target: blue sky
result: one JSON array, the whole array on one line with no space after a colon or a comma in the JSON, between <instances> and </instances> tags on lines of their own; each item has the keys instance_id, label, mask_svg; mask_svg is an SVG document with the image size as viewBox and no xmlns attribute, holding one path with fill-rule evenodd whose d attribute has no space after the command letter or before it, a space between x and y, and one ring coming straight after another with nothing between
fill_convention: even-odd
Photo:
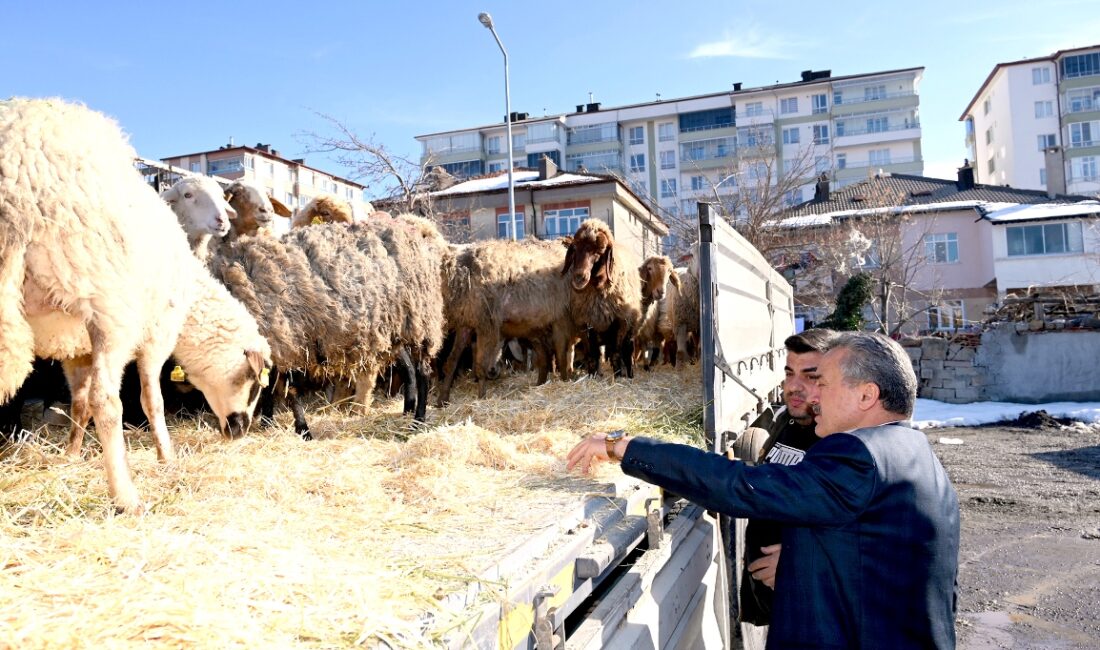
<instances>
[{"instance_id":1,"label":"blue sky","mask_svg":"<svg viewBox=\"0 0 1100 650\"><path fill-rule=\"evenodd\" d=\"M995 63L1049 54L1058 49L1100 43L1100 6L1093 0L886 3L744 2L505 2L500 0L433 2L213 2L161 3L4 0L0 5L4 36L0 41L0 96L58 96L79 100L118 119L143 157L159 158L215 148L233 138L237 144L270 143L287 157L300 157L310 146L303 133L328 128L316 112L331 115L396 152L416 157L415 135L503 120L503 60L491 34L476 21L479 11L491 12L510 59L512 110L538 115L567 112L590 97L609 106L722 91L738 80L748 87L795 81L803 69L831 69L835 76L918 66L926 67L920 94L926 174L950 173L965 157L961 112ZM315 153L306 162L336 174L347 172Z\"/></svg>"}]
</instances>

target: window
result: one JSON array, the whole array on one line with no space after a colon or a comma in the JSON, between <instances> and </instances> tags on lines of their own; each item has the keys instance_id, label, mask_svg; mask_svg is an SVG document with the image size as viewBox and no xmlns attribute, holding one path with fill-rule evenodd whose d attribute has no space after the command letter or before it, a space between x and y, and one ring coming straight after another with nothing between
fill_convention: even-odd
<instances>
[{"instance_id":1,"label":"window","mask_svg":"<svg viewBox=\"0 0 1100 650\"><path fill-rule=\"evenodd\" d=\"M746 117L750 117L763 115L763 106L762 102L752 102L745 105L745 113Z\"/></svg>"},{"instance_id":2,"label":"window","mask_svg":"<svg viewBox=\"0 0 1100 650\"><path fill-rule=\"evenodd\" d=\"M577 145L604 142L618 142L620 137L617 123L603 123L601 124L573 127L568 129L567 134L567 144L572 145Z\"/></svg>"},{"instance_id":3,"label":"window","mask_svg":"<svg viewBox=\"0 0 1100 650\"><path fill-rule=\"evenodd\" d=\"M834 105L841 105L843 102L843 95L841 90L834 91L833 100Z\"/></svg>"},{"instance_id":4,"label":"window","mask_svg":"<svg viewBox=\"0 0 1100 650\"><path fill-rule=\"evenodd\" d=\"M784 195L784 203L788 206L793 206L803 202L802 193L802 187L787 191Z\"/></svg>"},{"instance_id":5,"label":"window","mask_svg":"<svg viewBox=\"0 0 1100 650\"><path fill-rule=\"evenodd\" d=\"M229 173L242 171L243 167L243 161L241 157L232 158L209 161L207 173L212 174Z\"/></svg>"},{"instance_id":6,"label":"window","mask_svg":"<svg viewBox=\"0 0 1100 650\"><path fill-rule=\"evenodd\" d=\"M645 154L632 154L630 157L630 172L645 172Z\"/></svg>"},{"instance_id":7,"label":"window","mask_svg":"<svg viewBox=\"0 0 1100 650\"><path fill-rule=\"evenodd\" d=\"M201 173L201 162L190 162L190 171L195 174Z\"/></svg>"},{"instance_id":8,"label":"window","mask_svg":"<svg viewBox=\"0 0 1100 650\"><path fill-rule=\"evenodd\" d=\"M798 112L798 97L786 98L780 100L780 110L781 114L790 114Z\"/></svg>"},{"instance_id":9,"label":"window","mask_svg":"<svg viewBox=\"0 0 1100 650\"><path fill-rule=\"evenodd\" d=\"M589 207L577 207L567 209L545 210L544 214L545 234L550 237L572 235L578 230L581 222L589 218Z\"/></svg>"},{"instance_id":10,"label":"window","mask_svg":"<svg viewBox=\"0 0 1100 650\"><path fill-rule=\"evenodd\" d=\"M254 160L253 156L244 156L244 161L243 163L245 168L250 169L254 169Z\"/></svg>"},{"instance_id":11,"label":"window","mask_svg":"<svg viewBox=\"0 0 1100 650\"><path fill-rule=\"evenodd\" d=\"M886 148L884 149L871 150L868 152L869 158L869 165L873 167L885 166L890 164L890 150Z\"/></svg>"},{"instance_id":12,"label":"window","mask_svg":"<svg viewBox=\"0 0 1100 650\"><path fill-rule=\"evenodd\" d=\"M705 177L701 175L695 175L690 178L691 187L692 191L701 191L706 189L706 184Z\"/></svg>"},{"instance_id":13,"label":"window","mask_svg":"<svg viewBox=\"0 0 1100 650\"><path fill-rule=\"evenodd\" d=\"M1046 67L1037 67L1032 69L1033 85L1047 84L1051 82L1050 69Z\"/></svg>"},{"instance_id":14,"label":"window","mask_svg":"<svg viewBox=\"0 0 1100 650\"><path fill-rule=\"evenodd\" d=\"M869 86L864 89L864 101L869 101L886 99L886 89L885 85L880 85L876 86Z\"/></svg>"},{"instance_id":15,"label":"window","mask_svg":"<svg viewBox=\"0 0 1100 650\"><path fill-rule=\"evenodd\" d=\"M757 162L749 165L747 168L748 177L752 180L758 180L767 179L769 175L769 172L767 164L763 162Z\"/></svg>"},{"instance_id":16,"label":"window","mask_svg":"<svg viewBox=\"0 0 1100 650\"><path fill-rule=\"evenodd\" d=\"M827 144L829 141L829 129L828 125L813 125L813 140L814 144Z\"/></svg>"},{"instance_id":17,"label":"window","mask_svg":"<svg viewBox=\"0 0 1100 650\"><path fill-rule=\"evenodd\" d=\"M486 139L486 152L489 154L497 154L501 153L501 146L502 136L491 136Z\"/></svg>"},{"instance_id":18,"label":"window","mask_svg":"<svg viewBox=\"0 0 1100 650\"><path fill-rule=\"evenodd\" d=\"M1040 185L1045 187L1047 183L1047 177L1045 168L1040 168L1039 171Z\"/></svg>"},{"instance_id":19,"label":"window","mask_svg":"<svg viewBox=\"0 0 1100 650\"><path fill-rule=\"evenodd\" d=\"M1071 159L1071 172L1073 180L1097 180L1098 176L1097 171L1097 160L1095 156L1088 156Z\"/></svg>"},{"instance_id":20,"label":"window","mask_svg":"<svg viewBox=\"0 0 1100 650\"><path fill-rule=\"evenodd\" d=\"M1037 138L1038 146L1038 150L1042 152L1045 148L1056 146L1056 134L1040 134Z\"/></svg>"},{"instance_id":21,"label":"window","mask_svg":"<svg viewBox=\"0 0 1100 650\"><path fill-rule=\"evenodd\" d=\"M513 150L517 150L525 148L526 143L526 132L522 133L514 133L512 137Z\"/></svg>"},{"instance_id":22,"label":"window","mask_svg":"<svg viewBox=\"0 0 1100 650\"><path fill-rule=\"evenodd\" d=\"M660 167L662 170L675 169L676 165L676 155L674 150L659 151Z\"/></svg>"},{"instance_id":23,"label":"window","mask_svg":"<svg viewBox=\"0 0 1100 650\"><path fill-rule=\"evenodd\" d=\"M996 170L995 161L995 157L990 157L987 162L987 169L988 173L992 174Z\"/></svg>"},{"instance_id":24,"label":"window","mask_svg":"<svg viewBox=\"0 0 1100 650\"><path fill-rule=\"evenodd\" d=\"M1007 252L1009 256L1056 254L1083 251L1082 226L1079 221L1069 223L1044 224L1010 227L1006 228Z\"/></svg>"},{"instance_id":25,"label":"window","mask_svg":"<svg viewBox=\"0 0 1100 650\"><path fill-rule=\"evenodd\" d=\"M631 145L639 145L644 144L644 126L636 126L634 127L630 127L628 131L629 143Z\"/></svg>"},{"instance_id":26,"label":"window","mask_svg":"<svg viewBox=\"0 0 1100 650\"><path fill-rule=\"evenodd\" d=\"M484 168L481 160L472 160L438 165L453 176L465 179L482 174Z\"/></svg>"},{"instance_id":27,"label":"window","mask_svg":"<svg viewBox=\"0 0 1100 650\"><path fill-rule=\"evenodd\" d=\"M505 167L505 161L501 161L497 162L488 162L488 172L491 173L502 171L504 171Z\"/></svg>"},{"instance_id":28,"label":"window","mask_svg":"<svg viewBox=\"0 0 1100 650\"><path fill-rule=\"evenodd\" d=\"M661 142L675 140L675 127L674 123L668 122L666 123L662 123L658 125L658 135Z\"/></svg>"},{"instance_id":29,"label":"window","mask_svg":"<svg viewBox=\"0 0 1100 650\"><path fill-rule=\"evenodd\" d=\"M761 146L760 147L770 146L773 144L774 130L770 127L744 127L738 129L738 144L751 147Z\"/></svg>"},{"instance_id":30,"label":"window","mask_svg":"<svg viewBox=\"0 0 1100 650\"><path fill-rule=\"evenodd\" d=\"M1091 122L1070 123L1070 147L1092 146L1098 143L1093 141L1092 132L1094 130Z\"/></svg>"},{"instance_id":31,"label":"window","mask_svg":"<svg viewBox=\"0 0 1100 650\"><path fill-rule=\"evenodd\" d=\"M825 113L828 111L827 96L826 94L816 94L812 96L812 113L815 114Z\"/></svg>"},{"instance_id":32,"label":"window","mask_svg":"<svg viewBox=\"0 0 1100 650\"><path fill-rule=\"evenodd\" d=\"M1100 74L1100 51L1086 54L1065 57L1061 62L1062 76L1066 78L1070 78L1095 75Z\"/></svg>"},{"instance_id":33,"label":"window","mask_svg":"<svg viewBox=\"0 0 1100 650\"><path fill-rule=\"evenodd\" d=\"M511 239L513 224L513 220L511 215L506 212L497 215L497 234L500 239ZM516 240L525 238L525 229L524 216L522 212L516 212L515 216Z\"/></svg>"},{"instance_id":34,"label":"window","mask_svg":"<svg viewBox=\"0 0 1100 650\"><path fill-rule=\"evenodd\" d=\"M836 159L837 169L840 170L846 169L846 155L847 154L843 153L836 154Z\"/></svg>"},{"instance_id":35,"label":"window","mask_svg":"<svg viewBox=\"0 0 1100 650\"><path fill-rule=\"evenodd\" d=\"M786 128L782 129L783 144L787 145L792 144L799 144L799 130L796 126L791 128Z\"/></svg>"},{"instance_id":36,"label":"window","mask_svg":"<svg viewBox=\"0 0 1100 650\"><path fill-rule=\"evenodd\" d=\"M1070 90L1067 94L1068 112L1078 112L1096 110L1100 107L1100 87L1087 88Z\"/></svg>"},{"instance_id":37,"label":"window","mask_svg":"<svg viewBox=\"0 0 1100 650\"><path fill-rule=\"evenodd\" d=\"M883 132L889 130L888 123L888 118L884 116L879 117L866 119L867 133L873 133Z\"/></svg>"},{"instance_id":38,"label":"window","mask_svg":"<svg viewBox=\"0 0 1100 650\"><path fill-rule=\"evenodd\" d=\"M989 127L985 132L985 141L987 145L992 143L993 139L993 128Z\"/></svg>"},{"instance_id":39,"label":"window","mask_svg":"<svg viewBox=\"0 0 1100 650\"><path fill-rule=\"evenodd\" d=\"M733 107L707 110L679 114L680 132L690 131L730 127L735 124Z\"/></svg>"},{"instance_id":40,"label":"window","mask_svg":"<svg viewBox=\"0 0 1100 650\"><path fill-rule=\"evenodd\" d=\"M294 194L291 192L286 192L283 203L287 206L294 206Z\"/></svg>"},{"instance_id":41,"label":"window","mask_svg":"<svg viewBox=\"0 0 1100 650\"><path fill-rule=\"evenodd\" d=\"M954 263L958 262L958 244L957 233L938 233L925 235L924 239L925 251L925 256L928 262L936 264Z\"/></svg>"},{"instance_id":42,"label":"window","mask_svg":"<svg viewBox=\"0 0 1100 650\"><path fill-rule=\"evenodd\" d=\"M962 300L947 300L940 304L930 307L928 311L929 330L946 331L955 331L963 328L965 324L963 306Z\"/></svg>"},{"instance_id":43,"label":"window","mask_svg":"<svg viewBox=\"0 0 1100 650\"><path fill-rule=\"evenodd\" d=\"M669 198L677 196L677 183L676 179L662 179L660 182L660 198Z\"/></svg>"},{"instance_id":44,"label":"window","mask_svg":"<svg viewBox=\"0 0 1100 650\"><path fill-rule=\"evenodd\" d=\"M1041 101L1035 102L1035 117L1038 118L1049 117L1053 115L1053 102L1048 100L1049 101Z\"/></svg>"},{"instance_id":45,"label":"window","mask_svg":"<svg viewBox=\"0 0 1100 650\"><path fill-rule=\"evenodd\" d=\"M983 103L983 113L984 115L988 115L991 109L991 102L989 99L985 99Z\"/></svg>"},{"instance_id":46,"label":"window","mask_svg":"<svg viewBox=\"0 0 1100 650\"><path fill-rule=\"evenodd\" d=\"M879 247L879 242L876 240L872 240L867 249L863 251L861 255L856 258L856 265L863 269L871 269L880 268L882 259Z\"/></svg>"},{"instance_id":47,"label":"window","mask_svg":"<svg viewBox=\"0 0 1100 650\"><path fill-rule=\"evenodd\" d=\"M815 174L821 175L820 174L829 170L829 156L816 156L814 166L815 170Z\"/></svg>"}]
</instances>

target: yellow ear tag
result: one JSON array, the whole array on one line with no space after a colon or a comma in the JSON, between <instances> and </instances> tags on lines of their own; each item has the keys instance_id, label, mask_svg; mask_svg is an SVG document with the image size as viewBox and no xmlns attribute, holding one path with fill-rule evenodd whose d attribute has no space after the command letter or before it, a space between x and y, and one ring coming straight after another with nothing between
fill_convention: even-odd
<instances>
[{"instance_id":1,"label":"yellow ear tag","mask_svg":"<svg viewBox=\"0 0 1100 650\"><path fill-rule=\"evenodd\" d=\"M186 381L186 375L184 371L181 366L177 365L173 369L170 374L171 381L179 383Z\"/></svg>"},{"instance_id":2,"label":"yellow ear tag","mask_svg":"<svg viewBox=\"0 0 1100 650\"><path fill-rule=\"evenodd\" d=\"M269 386L270 380L270 372L268 368L262 368L259 378L259 382L260 386L265 387Z\"/></svg>"},{"instance_id":3,"label":"yellow ear tag","mask_svg":"<svg viewBox=\"0 0 1100 650\"><path fill-rule=\"evenodd\" d=\"M312 225L324 224L323 220L318 216L314 216L311 222Z\"/></svg>"}]
</instances>

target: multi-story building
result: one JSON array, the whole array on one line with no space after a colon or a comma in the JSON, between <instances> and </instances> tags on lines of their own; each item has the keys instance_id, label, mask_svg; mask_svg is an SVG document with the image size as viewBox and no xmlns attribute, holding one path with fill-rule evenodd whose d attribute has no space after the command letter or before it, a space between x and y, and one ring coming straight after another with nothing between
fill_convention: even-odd
<instances>
[{"instance_id":1,"label":"multi-story building","mask_svg":"<svg viewBox=\"0 0 1100 650\"><path fill-rule=\"evenodd\" d=\"M959 118L964 122L966 143L980 183L1031 189L1049 189L1052 193L1095 194L1100 190L1100 58L1100 45L1062 50L1048 56L996 64Z\"/></svg>"},{"instance_id":2,"label":"multi-story building","mask_svg":"<svg viewBox=\"0 0 1100 650\"><path fill-rule=\"evenodd\" d=\"M878 171L923 174L918 91L924 68L912 68L832 78L830 71L804 71L800 81L748 89L737 82L730 91L608 108L596 103L577 105L575 112L541 117L512 113L513 167L535 167L543 155L569 171L609 173L623 178L635 192L650 199L666 215L694 215L699 198L745 190L745 186L796 174L800 182L790 183L783 200L793 205L811 197L815 178L825 171L837 187L852 183ZM467 178L507 168L506 122L417 136L422 146L422 163L441 166L452 174Z\"/></svg>"},{"instance_id":3,"label":"multi-story building","mask_svg":"<svg viewBox=\"0 0 1100 650\"><path fill-rule=\"evenodd\" d=\"M293 210L304 205L315 196L322 194L332 194L349 201L355 209L365 214L369 212L369 205L364 194L365 186L306 165L304 159L285 159L268 144L257 143L255 147L241 146L230 143L215 150L164 158L163 162L192 173L223 177L230 180L247 179L255 182L267 189L269 195Z\"/></svg>"}]
</instances>

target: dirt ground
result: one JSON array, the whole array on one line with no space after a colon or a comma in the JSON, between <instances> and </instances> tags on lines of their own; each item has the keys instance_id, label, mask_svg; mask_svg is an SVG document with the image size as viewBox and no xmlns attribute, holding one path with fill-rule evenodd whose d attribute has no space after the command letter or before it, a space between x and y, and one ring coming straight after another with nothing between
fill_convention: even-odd
<instances>
[{"instance_id":1,"label":"dirt ground","mask_svg":"<svg viewBox=\"0 0 1100 650\"><path fill-rule=\"evenodd\" d=\"M958 648L966 650L1046 648L1100 648L1100 427L1075 424L1064 426L1048 418L1023 417L1011 426L930 429L926 432L958 491L961 510L961 538L959 584Z\"/></svg>"}]
</instances>

